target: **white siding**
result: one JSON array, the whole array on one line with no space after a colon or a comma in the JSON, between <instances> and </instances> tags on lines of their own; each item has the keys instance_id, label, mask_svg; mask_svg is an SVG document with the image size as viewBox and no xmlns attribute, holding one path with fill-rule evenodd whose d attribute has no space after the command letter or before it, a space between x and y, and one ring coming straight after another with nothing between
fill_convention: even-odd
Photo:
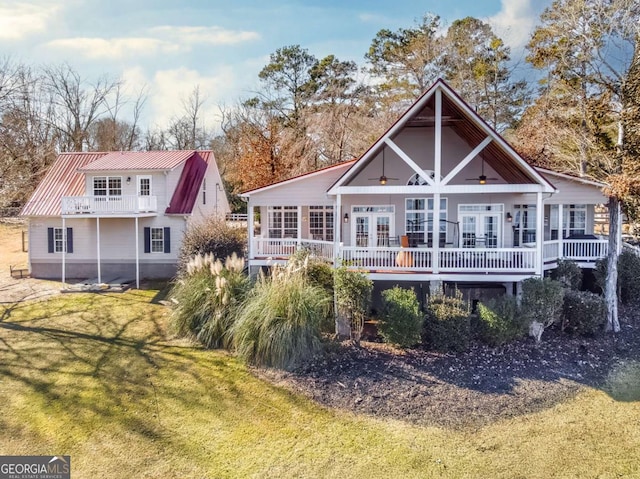
<instances>
[{"instance_id":1,"label":"white siding","mask_svg":"<svg viewBox=\"0 0 640 479\"><path fill-rule=\"evenodd\" d=\"M203 203L203 188L201 185L193 211L193 218L200 218L217 214L223 216L230 212L230 208L221 177L215 161L212 154L205 176L206 192L206 203Z\"/></svg>"}]
</instances>

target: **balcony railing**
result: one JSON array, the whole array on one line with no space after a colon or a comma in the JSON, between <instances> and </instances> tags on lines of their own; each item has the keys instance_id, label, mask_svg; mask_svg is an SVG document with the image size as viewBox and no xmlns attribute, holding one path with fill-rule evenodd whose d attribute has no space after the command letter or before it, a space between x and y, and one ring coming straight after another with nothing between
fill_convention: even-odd
<instances>
[{"instance_id":1,"label":"balcony railing","mask_svg":"<svg viewBox=\"0 0 640 479\"><path fill-rule=\"evenodd\" d=\"M63 197L61 203L62 215L103 214L135 214L157 212L157 196L146 196L126 195L124 196L85 196Z\"/></svg>"}]
</instances>

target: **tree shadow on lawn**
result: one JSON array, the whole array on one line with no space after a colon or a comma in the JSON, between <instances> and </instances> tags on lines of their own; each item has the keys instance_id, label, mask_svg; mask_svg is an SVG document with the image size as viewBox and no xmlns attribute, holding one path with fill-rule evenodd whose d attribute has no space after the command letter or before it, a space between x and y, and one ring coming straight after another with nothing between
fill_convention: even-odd
<instances>
[{"instance_id":1,"label":"tree shadow on lawn","mask_svg":"<svg viewBox=\"0 0 640 479\"><path fill-rule=\"evenodd\" d=\"M174 443L189 439L172 432L186 421L205 424L212 420L230 424L240 418L245 419L248 411L259 409L268 412L290 407L304 408L313 406L283 390L256 381L246 369L226 353L207 351L182 341L168 339L166 331L166 309L152 304L141 308L142 297L134 293L129 295L84 295L77 301L54 300L29 318L27 309L19 315L15 312L0 324L0 380L4 389L0 394L0 400L9 401L12 395L19 396L20 402L29 405L17 420L38 430L39 421L50 423L52 429L73 430L83 440L99 429L136 434L143 438ZM257 383L261 388L259 401L251 394ZM276 414L273 421L276 429L278 419Z\"/></svg>"}]
</instances>

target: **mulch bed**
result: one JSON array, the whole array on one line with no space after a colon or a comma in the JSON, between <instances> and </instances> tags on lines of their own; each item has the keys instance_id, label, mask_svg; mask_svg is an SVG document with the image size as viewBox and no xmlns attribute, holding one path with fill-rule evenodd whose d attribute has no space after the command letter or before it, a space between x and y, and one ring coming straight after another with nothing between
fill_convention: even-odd
<instances>
[{"instance_id":1,"label":"mulch bed","mask_svg":"<svg viewBox=\"0 0 640 479\"><path fill-rule=\"evenodd\" d=\"M398 419L417 424L458 428L479 427L503 419L542 410L572 397L585 387L604 388L609 370L622 360L640 360L640 321L632 309L620 311L622 330L617 334L602 334L594 338L573 337L556 331L545 331L541 343L536 345L531 337L496 349L475 343L468 352L453 354L436 353L417 349L400 351L379 343L363 342L359 348L344 342L323 357L296 371L290 372L268 369L257 370L257 374L277 384L305 395L323 405L378 417Z\"/></svg>"}]
</instances>

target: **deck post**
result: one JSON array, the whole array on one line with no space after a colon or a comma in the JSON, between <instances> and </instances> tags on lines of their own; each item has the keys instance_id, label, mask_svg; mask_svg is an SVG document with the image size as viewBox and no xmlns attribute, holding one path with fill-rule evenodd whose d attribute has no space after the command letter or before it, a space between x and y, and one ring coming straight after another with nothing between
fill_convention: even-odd
<instances>
[{"instance_id":1,"label":"deck post","mask_svg":"<svg viewBox=\"0 0 640 479\"><path fill-rule=\"evenodd\" d=\"M66 260L67 240L66 225L66 221L64 217L62 217L62 236L63 240L62 251L62 285L64 290L66 287Z\"/></svg>"},{"instance_id":2,"label":"deck post","mask_svg":"<svg viewBox=\"0 0 640 479\"><path fill-rule=\"evenodd\" d=\"M140 282L139 259L139 221L137 215L135 218L135 244L136 266L136 289L140 289Z\"/></svg>"},{"instance_id":3,"label":"deck post","mask_svg":"<svg viewBox=\"0 0 640 479\"><path fill-rule=\"evenodd\" d=\"M342 201L341 194L337 194L336 199L336 203L334 213L334 256L335 266L339 266L340 244L342 241L342 215L341 211L342 205Z\"/></svg>"},{"instance_id":4,"label":"deck post","mask_svg":"<svg viewBox=\"0 0 640 479\"><path fill-rule=\"evenodd\" d=\"M561 202L558 206L558 214L559 230L558 239L559 243L558 248L558 259L564 258L564 218L563 205Z\"/></svg>"},{"instance_id":5,"label":"deck post","mask_svg":"<svg viewBox=\"0 0 640 479\"><path fill-rule=\"evenodd\" d=\"M440 249L439 245L440 215L440 193L436 192L433 197L434 203L433 217L432 226L432 249L433 253L432 264L433 273L438 275L439 271L440 261L439 255Z\"/></svg>"},{"instance_id":6,"label":"deck post","mask_svg":"<svg viewBox=\"0 0 640 479\"><path fill-rule=\"evenodd\" d=\"M98 284L102 284L101 277L101 267L100 244L100 217L97 217L96 220L97 245L97 266L98 280Z\"/></svg>"},{"instance_id":7,"label":"deck post","mask_svg":"<svg viewBox=\"0 0 640 479\"><path fill-rule=\"evenodd\" d=\"M247 220L248 224L248 251L247 253L249 261L254 258L254 253L253 249L254 243L254 236L255 232L254 227L254 207L251 202L251 199L249 199Z\"/></svg>"},{"instance_id":8,"label":"deck post","mask_svg":"<svg viewBox=\"0 0 640 479\"><path fill-rule=\"evenodd\" d=\"M301 243L302 227L302 206L297 206L297 247L296 249L300 248Z\"/></svg>"},{"instance_id":9,"label":"deck post","mask_svg":"<svg viewBox=\"0 0 640 479\"><path fill-rule=\"evenodd\" d=\"M435 119L434 160L434 174L435 191L433 197L432 245L433 256L432 259L432 268L434 275L439 273L440 260L439 255L440 250L439 246L440 224L440 200L441 178L442 129L442 93L440 89L436 89L435 94Z\"/></svg>"},{"instance_id":10,"label":"deck post","mask_svg":"<svg viewBox=\"0 0 640 479\"><path fill-rule=\"evenodd\" d=\"M543 270L544 260L543 255L544 233L544 216L542 192L537 192L536 211L536 275L542 277L544 269Z\"/></svg>"}]
</instances>

